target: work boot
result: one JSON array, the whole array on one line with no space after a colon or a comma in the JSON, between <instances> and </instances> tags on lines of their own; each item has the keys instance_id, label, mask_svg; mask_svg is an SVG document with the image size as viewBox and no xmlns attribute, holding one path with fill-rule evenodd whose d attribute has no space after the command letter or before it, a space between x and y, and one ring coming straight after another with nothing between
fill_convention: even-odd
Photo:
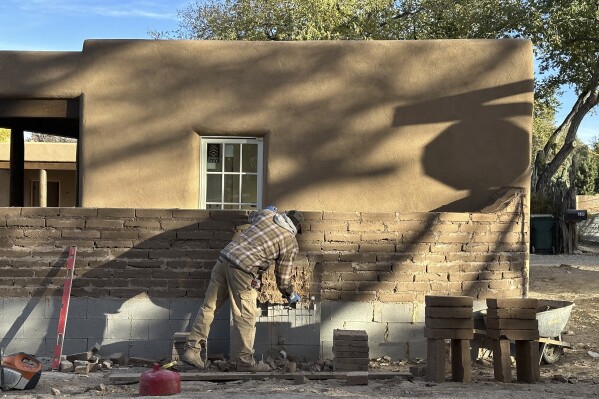
<instances>
[{"instance_id":1,"label":"work boot","mask_svg":"<svg viewBox=\"0 0 599 399\"><path fill-rule=\"evenodd\" d=\"M182 357L183 361L199 369L205 369L205 363L203 359L202 360L202 355L206 356L205 355L205 341L201 340L200 343L200 347L196 347L189 342L185 343L185 351Z\"/></svg>"},{"instance_id":2,"label":"work boot","mask_svg":"<svg viewBox=\"0 0 599 399\"><path fill-rule=\"evenodd\" d=\"M237 362L237 371L240 372L270 372L271 370L270 366L268 364L261 362L256 363L252 365L250 364Z\"/></svg>"}]
</instances>

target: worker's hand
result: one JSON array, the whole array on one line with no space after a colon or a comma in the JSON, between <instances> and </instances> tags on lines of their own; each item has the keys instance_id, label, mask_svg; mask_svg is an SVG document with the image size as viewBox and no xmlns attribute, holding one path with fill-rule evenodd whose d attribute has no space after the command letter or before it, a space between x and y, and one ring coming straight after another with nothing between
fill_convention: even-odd
<instances>
[{"instance_id":1,"label":"worker's hand","mask_svg":"<svg viewBox=\"0 0 599 399\"><path fill-rule=\"evenodd\" d=\"M286 297L287 300L289 304L294 304L300 301L301 299L301 298L296 292L292 292L292 294Z\"/></svg>"},{"instance_id":2,"label":"worker's hand","mask_svg":"<svg viewBox=\"0 0 599 399\"><path fill-rule=\"evenodd\" d=\"M270 205L264 208L265 210L269 210L275 212L275 214L278 210L276 206Z\"/></svg>"}]
</instances>

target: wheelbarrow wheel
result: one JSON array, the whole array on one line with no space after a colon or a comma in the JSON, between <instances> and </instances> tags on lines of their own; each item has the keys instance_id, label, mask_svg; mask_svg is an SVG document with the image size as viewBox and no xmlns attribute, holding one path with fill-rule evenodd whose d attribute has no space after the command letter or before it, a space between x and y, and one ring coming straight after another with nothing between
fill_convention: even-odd
<instances>
[{"instance_id":1,"label":"wheelbarrow wheel","mask_svg":"<svg viewBox=\"0 0 599 399\"><path fill-rule=\"evenodd\" d=\"M555 363L560 359L564 352L563 351L563 346L548 344L544 344L544 348L542 356L543 363L547 364L551 364Z\"/></svg>"}]
</instances>

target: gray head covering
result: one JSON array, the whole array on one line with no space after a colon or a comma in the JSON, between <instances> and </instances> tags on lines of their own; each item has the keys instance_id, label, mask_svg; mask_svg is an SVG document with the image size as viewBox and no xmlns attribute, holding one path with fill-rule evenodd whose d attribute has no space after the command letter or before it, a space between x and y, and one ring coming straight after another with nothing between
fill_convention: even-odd
<instances>
[{"instance_id":1,"label":"gray head covering","mask_svg":"<svg viewBox=\"0 0 599 399\"><path fill-rule=\"evenodd\" d=\"M285 212L285 213L294 224L299 233L301 234L301 225L304 221L304 217L302 213L300 211L296 210L290 210Z\"/></svg>"}]
</instances>

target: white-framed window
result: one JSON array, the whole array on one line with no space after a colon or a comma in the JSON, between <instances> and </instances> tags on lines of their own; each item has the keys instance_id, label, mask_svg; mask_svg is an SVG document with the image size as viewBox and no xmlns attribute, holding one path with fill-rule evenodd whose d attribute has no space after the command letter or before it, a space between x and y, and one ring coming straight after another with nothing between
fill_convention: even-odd
<instances>
[{"instance_id":1,"label":"white-framed window","mask_svg":"<svg viewBox=\"0 0 599 399\"><path fill-rule=\"evenodd\" d=\"M211 137L201 139L200 203L200 209L258 209L262 207L263 155L263 138L235 138Z\"/></svg>"}]
</instances>

